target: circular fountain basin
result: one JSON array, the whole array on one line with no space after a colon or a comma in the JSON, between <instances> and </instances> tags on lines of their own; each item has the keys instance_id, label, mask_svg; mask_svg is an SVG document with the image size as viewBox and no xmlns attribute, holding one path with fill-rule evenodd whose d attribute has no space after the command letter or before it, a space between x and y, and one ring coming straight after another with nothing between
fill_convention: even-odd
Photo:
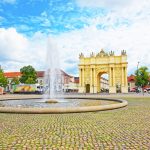
<instances>
[{"instance_id":1,"label":"circular fountain basin","mask_svg":"<svg viewBox=\"0 0 150 150\"><path fill-rule=\"evenodd\" d=\"M116 99L100 98L94 98L88 97L90 98L84 97L86 98L75 97L77 98L66 98L62 100L58 100L57 103L48 103L42 100L37 99L15 100L8 100L0 101L0 112L3 113L18 113L37 114L41 114L60 113L73 113L86 112L101 111L115 109L127 106L128 102L124 100L120 99Z\"/></svg>"},{"instance_id":2,"label":"circular fountain basin","mask_svg":"<svg viewBox=\"0 0 150 150\"><path fill-rule=\"evenodd\" d=\"M46 100L45 103L58 103L58 100L52 99L48 100Z\"/></svg>"}]
</instances>

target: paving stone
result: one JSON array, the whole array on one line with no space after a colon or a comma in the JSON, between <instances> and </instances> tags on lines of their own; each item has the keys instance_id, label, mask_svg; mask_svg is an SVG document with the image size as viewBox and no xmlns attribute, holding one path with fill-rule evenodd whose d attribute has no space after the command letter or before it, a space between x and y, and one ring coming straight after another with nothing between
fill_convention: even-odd
<instances>
[{"instance_id":1,"label":"paving stone","mask_svg":"<svg viewBox=\"0 0 150 150\"><path fill-rule=\"evenodd\" d=\"M33 149L38 150L42 149L55 150L85 150L100 149L104 150L108 150L133 149L150 149L150 129L149 131L150 123L150 98L140 97L135 98L123 97L129 101L129 105L124 108L114 110L97 112L82 113L62 114L10 114L0 113L0 150L11 149L22 149Z\"/></svg>"}]
</instances>

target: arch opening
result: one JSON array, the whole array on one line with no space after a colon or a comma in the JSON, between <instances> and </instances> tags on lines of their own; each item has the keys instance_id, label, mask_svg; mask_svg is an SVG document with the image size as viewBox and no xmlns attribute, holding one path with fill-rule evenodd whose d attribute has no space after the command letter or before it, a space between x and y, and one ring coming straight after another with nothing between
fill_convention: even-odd
<instances>
[{"instance_id":1,"label":"arch opening","mask_svg":"<svg viewBox=\"0 0 150 150\"><path fill-rule=\"evenodd\" d=\"M97 93L108 93L109 91L109 76L107 72L100 72L99 74L98 72L97 79Z\"/></svg>"}]
</instances>

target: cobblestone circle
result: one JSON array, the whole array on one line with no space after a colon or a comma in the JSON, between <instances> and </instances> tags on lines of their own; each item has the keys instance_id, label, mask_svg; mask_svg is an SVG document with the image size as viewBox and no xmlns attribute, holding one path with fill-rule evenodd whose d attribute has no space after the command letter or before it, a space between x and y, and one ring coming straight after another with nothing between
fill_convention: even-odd
<instances>
[{"instance_id":1,"label":"cobblestone circle","mask_svg":"<svg viewBox=\"0 0 150 150\"><path fill-rule=\"evenodd\" d=\"M0 150L150 150L150 97L138 97L134 98L124 97L122 98L129 101L128 106L120 109L105 111L97 112L81 113L59 114L10 114L0 113Z\"/></svg>"}]
</instances>

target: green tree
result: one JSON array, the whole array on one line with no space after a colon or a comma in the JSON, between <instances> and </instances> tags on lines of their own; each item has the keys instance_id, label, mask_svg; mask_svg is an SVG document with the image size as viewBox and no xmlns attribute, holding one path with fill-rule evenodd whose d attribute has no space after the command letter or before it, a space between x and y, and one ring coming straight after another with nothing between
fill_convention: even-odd
<instances>
[{"instance_id":1,"label":"green tree","mask_svg":"<svg viewBox=\"0 0 150 150\"><path fill-rule=\"evenodd\" d=\"M4 75L4 73L2 69L0 69L0 86L5 88L8 84L8 80Z\"/></svg>"},{"instance_id":2,"label":"green tree","mask_svg":"<svg viewBox=\"0 0 150 150\"><path fill-rule=\"evenodd\" d=\"M148 68L144 66L142 68L141 66L138 70L137 69L135 73L136 77L135 76L136 83L135 81L136 86L141 87L142 87L143 94L144 94L143 87L147 85L148 85L149 79L149 75Z\"/></svg>"},{"instance_id":3,"label":"green tree","mask_svg":"<svg viewBox=\"0 0 150 150\"><path fill-rule=\"evenodd\" d=\"M11 81L11 85L17 85L21 82L19 82L19 78L18 77L14 77Z\"/></svg>"},{"instance_id":4,"label":"green tree","mask_svg":"<svg viewBox=\"0 0 150 150\"><path fill-rule=\"evenodd\" d=\"M24 67L20 69L20 71L22 75L20 79L21 84L22 83L29 84L35 84L37 81L37 74L35 70L32 66L28 65L30 66L24 66Z\"/></svg>"}]
</instances>

